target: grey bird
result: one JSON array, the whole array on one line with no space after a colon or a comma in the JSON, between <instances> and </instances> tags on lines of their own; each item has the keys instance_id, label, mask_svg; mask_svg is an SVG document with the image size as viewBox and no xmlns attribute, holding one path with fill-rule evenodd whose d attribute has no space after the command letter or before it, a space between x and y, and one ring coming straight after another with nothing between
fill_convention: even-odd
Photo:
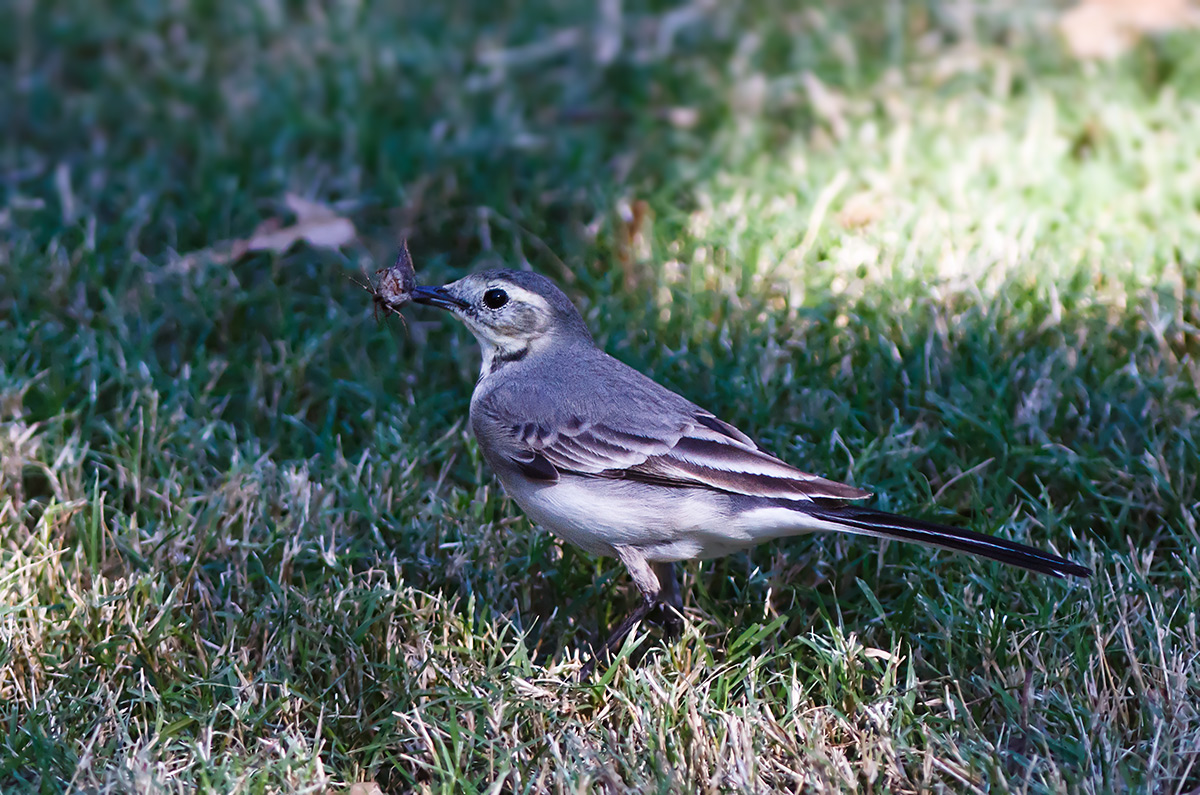
<instances>
[{"instance_id":1,"label":"grey bird","mask_svg":"<svg viewBox=\"0 0 1200 795\"><path fill-rule=\"evenodd\" d=\"M466 324L482 346L482 370L470 404L470 424L481 451L509 495L535 523L589 553L619 558L643 595L643 602L611 635L603 649L611 651L635 625L661 606L675 630L681 603L674 563L719 557L773 539L822 530L910 541L976 555L1053 576L1089 576L1091 571L1060 556L996 537L879 511L853 504L871 496L870 492L799 470L762 450L742 431L600 350L576 307L551 280L530 272L493 270L468 276L442 287L414 287L412 301L448 310Z\"/></svg>"}]
</instances>

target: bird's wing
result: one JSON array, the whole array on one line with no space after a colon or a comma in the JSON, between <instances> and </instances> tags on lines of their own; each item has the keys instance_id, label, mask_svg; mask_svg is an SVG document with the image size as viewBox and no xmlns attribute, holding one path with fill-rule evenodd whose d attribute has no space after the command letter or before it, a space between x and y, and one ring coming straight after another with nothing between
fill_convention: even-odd
<instances>
[{"instance_id":1,"label":"bird's wing","mask_svg":"<svg viewBox=\"0 0 1200 795\"><path fill-rule=\"evenodd\" d=\"M668 485L697 486L744 495L806 501L817 499L854 500L868 498L872 493L849 485L804 472L756 448L748 448L721 435L692 427L665 453L649 457L642 463L626 469L620 476Z\"/></svg>"},{"instance_id":2,"label":"bird's wing","mask_svg":"<svg viewBox=\"0 0 1200 795\"><path fill-rule=\"evenodd\" d=\"M636 480L664 486L703 488L744 495L806 501L815 499L854 500L870 496L870 492L803 472L764 452L740 430L646 379L635 386L648 390L647 382L657 389L651 394L640 393L626 380L618 401L608 400L602 392L580 398L577 390L572 402L546 403L529 394L496 394L472 409L485 416L493 431L506 435L505 455L529 477L554 481L560 472L597 477Z\"/></svg>"}]
</instances>

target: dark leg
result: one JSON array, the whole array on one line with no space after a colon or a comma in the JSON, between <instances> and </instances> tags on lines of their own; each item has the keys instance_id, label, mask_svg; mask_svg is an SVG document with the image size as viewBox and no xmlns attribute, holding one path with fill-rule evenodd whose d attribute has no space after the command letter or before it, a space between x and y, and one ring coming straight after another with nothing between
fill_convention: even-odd
<instances>
[{"instance_id":1,"label":"dark leg","mask_svg":"<svg viewBox=\"0 0 1200 795\"><path fill-rule=\"evenodd\" d=\"M682 606L682 599L676 574L674 564L670 562L655 562L651 566L661 586L657 608L650 618L660 624L663 628L665 640L674 640L680 637L683 629Z\"/></svg>"},{"instance_id":2,"label":"dark leg","mask_svg":"<svg viewBox=\"0 0 1200 795\"><path fill-rule=\"evenodd\" d=\"M642 621L659 605L662 587L654 569L638 550L632 547L621 546L615 548L618 557L626 567L643 596L643 603L629 615L609 636L599 653L594 654L579 672L579 681L585 681L595 669L600 656L608 657L614 649L618 648L636 624Z\"/></svg>"},{"instance_id":3,"label":"dark leg","mask_svg":"<svg viewBox=\"0 0 1200 795\"><path fill-rule=\"evenodd\" d=\"M632 612L609 636L599 652L594 653L579 671L579 681L585 681L591 675L601 657L608 658L622 643L636 624L642 621L660 604L654 599L646 598L639 607Z\"/></svg>"}]
</instances>

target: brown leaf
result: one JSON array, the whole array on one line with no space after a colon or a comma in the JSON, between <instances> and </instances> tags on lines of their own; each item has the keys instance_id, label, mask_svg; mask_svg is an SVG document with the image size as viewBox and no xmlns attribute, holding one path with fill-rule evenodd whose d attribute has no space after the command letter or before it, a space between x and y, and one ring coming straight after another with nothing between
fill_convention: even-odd
<instances>
[{"instance_id":1,"label":"brown leaf","mask_svg":"<svg viewBox=\"0 0 1200 795\"><path fill-rule=\"evenodd\" d=\"M277 219L270 219L259 226L250 238L241 242L244 246L243 252L270 251L280 254L284 253L301 240L316 248L338 248L356 240L356 229L351 221L338 215L329 207L288 193L285 197L286 206L296 215L296 221L292 226L280 227Z\"/></svg>"},{"instance_id":2,"label":"brown leaf","mask_svg":"<svg viewBox=\"0 0 1200 795\"><path fill-rule=\"evenodd\" d=\"M854 194L847 198L836 217L840 225L846 229L856 229L868 226L884 215L884 210L881 197L868 189Z\"/></svg>"},{"instance_id":3,"label":"brown leaf","mask_svg":"<svg viewBox=\"0 0 1200 795\"><path fill-rule=\"evenodd\" d=\"M1079 4L1066 11L1058 23L1070 51L1077 57L1085 59L1112 59L1122 54L1144 35L1165 33L1171 30L1196 26L1200 21L1200 10L1192 0L1082 0Z\"/></svg>"},{"instance_id":4,"label":"brown leaf","mask_svg":"<svg viewBox=\"0 0 1200 795\"><path fill-rule=\"evenodd\" d=\"M180 255L169 264L172 272L187 272L202 262L222 265L237 261L250 252L267 251L283 254L301 240L316 248L338 248L356 240L356 229L350 220L338 215L331 207L291 194L285 194L284 203L295 216L295 223L286 227L279 218L268 219L259 224L249 238L220 241L207 248Z\"/></svg>"},{"instance_id":5,"label":"brown leaf","mask_svg":"<svg viewBox=\"0 0 1200 795\"><path fill-rule=\"evenodd\" d=\"M344 791L345 795L382 795L382 791L378 784L373 781L354 783L348 789Z\"/></svg>"}]
</instances>

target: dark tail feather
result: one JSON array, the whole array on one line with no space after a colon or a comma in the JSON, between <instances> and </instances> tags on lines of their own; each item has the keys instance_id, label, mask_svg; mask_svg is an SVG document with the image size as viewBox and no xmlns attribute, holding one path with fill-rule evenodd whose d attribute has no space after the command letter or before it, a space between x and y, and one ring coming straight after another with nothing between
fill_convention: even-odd
<instances>
[{"instance_id":1,"label":"dark tail feather","mask_svg":"<svg viewBox=\"0 0 1200 795\"><path fill-rule=\"evenodd\" d=\"M1056 577L1072 576L1089 578L1091 571L1060 556L1025 545L997 537L866 508L851 506L828 508L806 505L801 510L819 519L845 526L848 532L900 539L972 554Z\"/></svg>"}]
</instances>

